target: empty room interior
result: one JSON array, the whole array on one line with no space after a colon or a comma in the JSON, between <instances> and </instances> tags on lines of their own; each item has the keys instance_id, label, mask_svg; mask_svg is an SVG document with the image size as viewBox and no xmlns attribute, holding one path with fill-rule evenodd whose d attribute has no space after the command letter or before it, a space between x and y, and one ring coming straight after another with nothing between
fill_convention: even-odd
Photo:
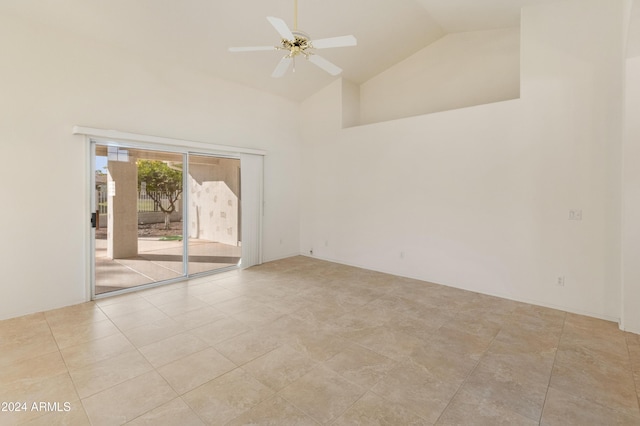
<instances>
[{"instance_id":1,"label":"empty room interior","mask_svg":"<svg viewBox=\"0 0 640 426\"><path fill-rule=\"evenodd\" d=\"M0 257L5 272L0 283L0 415L1 425L247 425L640 425L640 220L640 117L640 0L322 0L44 1L0 0L0 237Z\"/></svg>"}]
</instances>

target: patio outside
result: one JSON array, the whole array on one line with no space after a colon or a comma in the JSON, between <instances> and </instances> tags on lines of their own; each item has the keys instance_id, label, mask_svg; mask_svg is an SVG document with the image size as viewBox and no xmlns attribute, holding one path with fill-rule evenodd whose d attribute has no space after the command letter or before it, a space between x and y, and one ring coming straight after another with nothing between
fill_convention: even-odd
<instances>
[{"instance_id":1,"label":"patio outside","mask_svg":"<svg viewBox=\"0 0 640 426\"><path fill-rule=\"evenodd\" d=\"M133 257L117 259L112 259L107 256L107 233L105 228L96 229L95 252L95 293L100 294L151 283L176 278L183 276L183 259L182 222L173 222L169 230L162 229L164 224L139 225L138 234L138 255ZM195 274L237 265L241 256L241 247L212 241L189 238L188 242L189 264L189 274Z\"/></svg>"},{"instance_id":2,"label":"patio outside","mask_svg":"<svg viewBox=\"0 0 640 426\"><path fill-rule=\"evenodd\" d=\"M193 154L189 156L188 173L183 177L184 162L181 154L142 149L96 146L96 163L104 166L96 169L95 254L95 295L152 283L164 281L235 266L241 259L240 218L240 161L235 159ZM183 256L186 243L188 257ZM189 212L183 215L183 206Z\"/></svg>"}]
</instances>

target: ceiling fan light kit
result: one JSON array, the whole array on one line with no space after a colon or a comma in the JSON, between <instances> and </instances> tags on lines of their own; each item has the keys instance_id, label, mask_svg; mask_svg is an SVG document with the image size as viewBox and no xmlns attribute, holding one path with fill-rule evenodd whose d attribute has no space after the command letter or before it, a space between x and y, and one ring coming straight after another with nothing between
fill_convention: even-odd
<instances>
[{"instance_id":1,"label":"ceiling fan light kit","mask_svg":"<svg viewBox=\"0 0 640 426\"><path fill-rule=\"evenodd\" d=\"M232 47L228 50L232 52L263 51L268 50L284 50L289 52L280 61L272 73L272 77L282 77L296 57L301 55L315 65L332 75L339 75L342 71L342 69L314 52L314 49L332 48L337 47L355 46L357 42L356 38L352 35L328 38L312 41L308 34L302 32L297 29L297 0L294 0L294 31L290 30L285 21L279 18L273 17L267 17L267 19L280 35L282 39L279 46Z\"/></svg>"}]
</instances>

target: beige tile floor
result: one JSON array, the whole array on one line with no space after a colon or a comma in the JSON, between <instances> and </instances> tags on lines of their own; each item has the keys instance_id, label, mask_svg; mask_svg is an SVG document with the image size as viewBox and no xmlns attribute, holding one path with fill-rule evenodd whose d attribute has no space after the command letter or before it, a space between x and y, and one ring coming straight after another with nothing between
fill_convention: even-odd
<instances>
[{"instance_id":1,"label":"beige tile floor","mask_svg":"<svg viewBox=\"0 0 640 426\"><path fill-rule=\"evenodd\" d=\"M237 271L0 322L0 398L6 411L0 411L0 424L73 425L235 425L258 424L285 425L432 425L640 425L638 394L640 387L640 336L621 332L613 323L445 287L296 256L243 271Z\"/></svg>"}]
</instances>

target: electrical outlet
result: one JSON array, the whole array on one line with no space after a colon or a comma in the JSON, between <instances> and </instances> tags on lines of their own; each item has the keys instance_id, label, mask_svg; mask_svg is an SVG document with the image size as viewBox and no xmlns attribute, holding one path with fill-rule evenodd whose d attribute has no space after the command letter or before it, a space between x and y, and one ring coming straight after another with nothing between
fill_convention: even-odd
<instances>
[{"instance_id":1,"label":"electrical outlet","mask_svg":"<svg viewBox=\"0 0 640 426\"><path fill-rule=\"evenodd\" d=\"M557 281L557 285L563 287L565 286L565 277L563 276L558 276Z\"/></svg>"},{"instance_id":2,"label":"electrical outlet","mask_svg":"<svg viewBox=\"0 0 640 426\"><path fill-rule=\"evenodd\" d=\"M311 254L309 255L313 255L313 249L310 249L309 253Z\"/></svg>"},{"instance_id":3,"label":"electrical outlet","mask_svg":"<svg viewBox=\"0 0 640 426\"><path fill-rule=\"evenodd\" d=\"M569 212L569 218L567 219L572 220L581 221L582 219L582 210L580 209L570 209Z\"/></svg>"}]
</instances>

